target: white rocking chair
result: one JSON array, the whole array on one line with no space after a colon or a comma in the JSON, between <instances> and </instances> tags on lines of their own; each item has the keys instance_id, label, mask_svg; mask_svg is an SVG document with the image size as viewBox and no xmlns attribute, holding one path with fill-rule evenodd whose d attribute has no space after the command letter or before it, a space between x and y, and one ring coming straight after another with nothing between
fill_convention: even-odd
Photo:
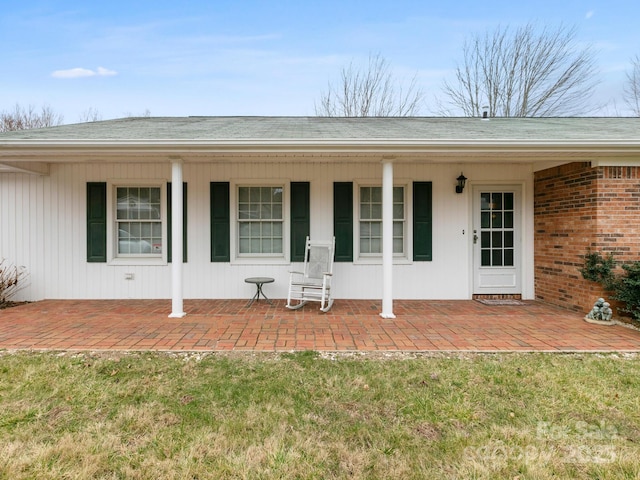
<instances>
[{"instance_id":1,"label":"white rocking chair","mask_svg":"<svg viewBox=\"0 0 640 480\"><path fill-rule=\"evenodd\" d=\"M330 241L312 241L307 236L306 241L304 268L304 272L290 271L290 282L286 308L293 309L298 309L310 301L316 301L321 303L320 308L324 313L331 309L333 302L331 290L331 285L335 243L335 237Z\"/></svg>"}]
</instances>

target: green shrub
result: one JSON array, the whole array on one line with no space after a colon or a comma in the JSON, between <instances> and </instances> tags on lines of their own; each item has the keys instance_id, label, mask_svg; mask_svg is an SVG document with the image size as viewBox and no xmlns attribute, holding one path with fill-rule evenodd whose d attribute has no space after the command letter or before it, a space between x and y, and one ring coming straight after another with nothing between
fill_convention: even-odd
<instances>
[{"instance_id":1,"label":"green shrub","mask_svg":"<svg viewBox=\"0 0 640 480\"><path fill-rule=\"evenodd\" d=\"M585 279L599 283L607 290L613 292L612 298L623 303L623 306L619 309L623 312L628 313L636 320L640 320L640 261L621 265L625 274L615 274L616 263L613 254L610 252L606 258L597 252L588 251L584 258L584 267L579 270Z\"/></svg>"},{"instance_id":2,"label":"green shrub","mask_svg":"<svg viewBox=\"0 0 640 480\"><path fill-rule=\"evenodd\" d=\"M640 262L633 262L635 263L621 265L625 271L624 275L619 277L616 282L613 298L624 303L624 307L621 310L632 315L635 320L640 320Z\"/></svg>"},{"instance_id":3,"label":"green shrub","mask_svg":"<svg viewBox=\"0 0 640 480\"><path fill-rule=\"evenodd\" d=\"M611 251L605 259L599 252L591 252L589 249L584 257L584 267L579 270L585 279L602 284L607 290L611 290L615 286L616 278L614 273L615 265L615 260Z\"/></svg>"}]
</instances>

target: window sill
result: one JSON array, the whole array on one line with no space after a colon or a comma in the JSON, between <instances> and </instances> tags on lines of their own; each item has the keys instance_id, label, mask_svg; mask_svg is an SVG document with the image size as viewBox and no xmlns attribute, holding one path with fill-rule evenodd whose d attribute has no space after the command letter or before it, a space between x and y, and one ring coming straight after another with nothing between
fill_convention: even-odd
<instances>
[{"instance_id":1,"label":"window sill","mask_svg":"<svg viewBox=\"0 0 640 480\"><path fill-rule=\"evenodd\" d=\"M230 263L233 265L290 265L291 263L283 257L237 257L232 259Z\"/></svg>"},{"instance_id":2,"label":"window sill","mask_svg":"<svg viewBox=\"0 0 640 480\"><path fill-rule=\"evenodd\" d=\"M359 265L382 265L382 257L361 257L354 260L352 264ZM393 265L409 265L414 263L406 257L393 257Z\"/></svg>"},{"instance_id":3,"label":"window sill","mask_svg":"<svg viewBox=\"0 0 640 480\"><path fill-rule=\"evenodd\" d=\"M113 266L165 266L169 264L165 259L158 257L153 258L131 257L123 258L125 257L117 257L119 258L114 258L109 261L108 265Z\"/></svg>"}]
</instances>

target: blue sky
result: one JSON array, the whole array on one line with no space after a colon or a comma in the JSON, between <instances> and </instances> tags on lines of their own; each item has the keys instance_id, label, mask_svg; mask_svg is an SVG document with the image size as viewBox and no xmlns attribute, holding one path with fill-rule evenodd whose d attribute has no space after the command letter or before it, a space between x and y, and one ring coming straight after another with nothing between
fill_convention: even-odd
<instances>
[{"instance_id":1,"label":"blue sky","mask_svg":"<svg viewBox=\"0 0 640 480\"><path fill-rule=\"evenodd\" d=\"M637 0L441 1L260 0L161 1L22 1L4 0L0 15L0 110L10 110L15 104L39 106L45 104L64 116L65 123L76 123L87 109L97 110L103 119L149 113L154 116L221 115L314 115L314 103L348 63L365 64L370 54L380 53L391 65L397 79L415 78L427 95L421 114L432 115L445 78L450 78L461 55L463 42L470 34L481 33L499 26L519 26L531 21L542 26L576 26L578 42L594 45L601 83L592 102L602 106L598 115L628 114L622 98L623 82L633 56L640 55L640 4Z\"/></svg>"}]
</instances>

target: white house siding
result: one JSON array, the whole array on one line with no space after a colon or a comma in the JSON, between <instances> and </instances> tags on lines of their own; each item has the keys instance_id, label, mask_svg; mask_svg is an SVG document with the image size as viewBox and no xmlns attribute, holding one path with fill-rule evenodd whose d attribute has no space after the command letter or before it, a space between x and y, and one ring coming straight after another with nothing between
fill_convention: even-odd
<instances>
[{"instance_id":1,"label":"white house siding","mask_svg":"<svg viewBox=\"0 0 640 480\"><path fill-rule=\"evenodd\" d=\"M171 266L128 266L86 262L86 182L155 179L171 181L171 166L169 161L155 164L52 164L49 176L6 173L0 175L0 256L27 267L31 275L31 287L22 294L32 300L47 298L171 298ZM210 263L209 185L211 181L249 182L254 181L309 181L311 201L311 237L328 238L333 232L333 181L345 181L381 183L382 166L379 162L362 163L310 161L306 158L301 161L240 163L184 163L184 181L188 183L188 261L184 267L184 298L249 298L256 287L243 282L247 276L272 276L276 282L265 286L265 292L272 298L286 298L289 271L297 266L283 263L260 264ZM533 283L533 173L530 165L401 163L394 165L394 182L410 185L414 181L431 181L433 186L433 262L406 262L393 266L393 297L399 299L467 299L472 297L471 240L471 186L475 184L519 184L523 190L523 298L534 298ZM361 264L355 263L336 263L333 271L336 298L380 298L382 294L382 265ZM455 194L455 180L462 170L469 180L464 194ZM407 218L407 235L411 238L410 189L406 194ZM125 273L134 273L134 280L125 280ZM354 186L354 197L357 201L357 190Z\"/></svg>"}]
</instances>

